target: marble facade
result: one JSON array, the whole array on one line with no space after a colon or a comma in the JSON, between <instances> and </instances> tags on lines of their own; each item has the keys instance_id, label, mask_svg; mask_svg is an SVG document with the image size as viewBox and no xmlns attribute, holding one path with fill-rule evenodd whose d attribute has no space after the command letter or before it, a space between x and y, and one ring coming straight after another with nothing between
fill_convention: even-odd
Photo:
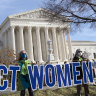
<instances>
[{"instance_id":1,"label":"marble facade","mask_svg":"<svg viewBox=\"0 0 96 96\"><path fill-rule=\"evenodd\" d=\"M4 48L8 48L14 50L15 53L19 53L22 50L26 50L28 54L29 59L32 61L47 62L48 60L48 41L51 40L52 42L52 47L54 59L53 61L56 62L64 62L64 61L72 59L72 48L70 34L70 23L64 23L58 20L50 22L49 22L47 17L42 15L47 14L47 10L41 8L39 9L38 9L22 13L14 15L8 16L0 26L0 39L3 43L3 45L1 49L2 51Z\"/></svg>"}]
</instances>

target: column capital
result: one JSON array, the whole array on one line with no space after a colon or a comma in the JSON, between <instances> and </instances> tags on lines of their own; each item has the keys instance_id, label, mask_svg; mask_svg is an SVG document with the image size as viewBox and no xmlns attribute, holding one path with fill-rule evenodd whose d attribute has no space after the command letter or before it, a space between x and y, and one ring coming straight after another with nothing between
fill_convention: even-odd
<instances>
[{"instance_id":1,"label":"column capital","mask_svg":"<svg viewBox=\"0 0 96 96\"><path fill-rule=\"evenodd\" d=\"M15 29L15 26L13 25L11 26L10 26L4 31L8 31L7 32L11 29Z\"/></svg>"},{"instance_id":2,"label":"column capital","mask_svg":"<svg viewBox=\"0 0 96 96\"><path fill-rule=\"evenodd\" d=\"M40 27L41 26L36 26L36 30L37 28L39 31Z\"/></svg>"},{"instance_id":3,"label":"column capital","mask_svg":"<svg viewBox=\"0 0 96 96\"><path fill-rule=\"evenodd\" d=\"M10 28L9 28L5 30L7 31L5 32L8 32Z\"/></svg>"},{"instance_id":4,"label":"column capital","mask_svg":"<svg viewBox=\"0 0 96 96\"><path fill-rule=\"evenodd\" d=\"M56 29L58 27L52 27L52 29Z\"/></svg>"},{"instance_id":5,"label":"column capital","mask_svg":"<svg viewBox=\"0 0 96 96\"><path fill-rule=\"evenodd\" d=\"M52 27L52 32L55 32L57 27Z\"/></svg>"},{"instance_id":6,"label":"column capital","mask_svg":"<svg viewBox=\"0 0 96 96\"><path fill-rule=\"evenodd\" d=\"M70 32L70 28L69 27L66 29L68 33Z\"/></svg>"},{"instance_id":7,"label":"column capital","mask_svg":"<svg viewBox=\"0 0 96 96\"><path fill-rule=\"evenodd\" d=\"M33 27L31 26L27 26L28 29L31 29Z\"/></svg>"},{"instance_id":8,"label":"column capital","mask_svg":"<svg viewBox=\"0 0 96 96\"><path fill-rule=\"evenodd\" d=\"M15 25L11 25L13 26L10 26L10 28L15 28Z\"/></svg>"},{"instance_id":9,"label":"column capital","mask_svg":"<svg viewBox=\"0 0 96 96\"><path fill-rule=\"evenodd\" d=\"M60 33L63 33L64 32L64 28L60 28Z\"/></svg>"},{"instance_id":10,"label":"column capital","mask_svg":"<svg viewBox=\"0 0 96 96\"><path fill-rule=\"evenodd\" d=\"M46 26L43 28L48 29L50 28Z\"/></svg>"},{"instance_id":11,"label":"column capital","mask_svg":"<svg viewBox=\"0 0 96 96\"><path fill-rule=\"evenodd\" d=\"M48 29L48 27L44 27L44 30L48 32L49 27Z\"/></svg>"},{"instance_id":12,"label":"column capital","mask_svg":"<svg viewBox=\"0 0 96 96\"><path fill-rule=\"evenodd\" d=\"M15 28L15 26L11 26L10 25L9 30L14 30Z\"/></svg>"},{"instance_id":13,"label":"column capital","mask_svg":"<svg viewBox=\"0 0 96 96\"><path fill-rule=\"evenodd\" d=\"M23 26L19 26L20 29L23 29L25 27Z\"/></svg>"}]
</instances>

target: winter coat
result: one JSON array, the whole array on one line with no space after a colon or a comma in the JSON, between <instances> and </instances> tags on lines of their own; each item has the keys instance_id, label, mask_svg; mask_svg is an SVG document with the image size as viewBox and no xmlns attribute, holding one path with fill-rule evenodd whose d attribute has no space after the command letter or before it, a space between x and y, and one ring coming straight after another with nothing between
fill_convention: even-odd
<instances>
[{"instance_id":1,"label":"winter coat","mask_svg":"<svg viewBox=\"0 0 96 96\"><path fill-rule=\"evenodd\" d=\"M76 71L79 71L81 73L79 74L81 75L77 76L77 80L79 80L83 78L82 65L83 58L81 57L76 57L76 55L73 59L73 62L80 62L80 66L78 67L76 67Z\"/></svg>"},{"instance_id":2,"label":"winter coat","mask_svg":"<svg viewBox=\"0 0 96 96\"><path fill-rule=\"evenodd\" d=\"M31 86L30 83L28 72L27 67L29 65L31 65L33 68L33 64L30 64L32 63L28 60L23 60L19 61L20 65L19 63L20 67L20 71L17 76L18 80L17 85L17 89L18 91L27 89L28 88Z\"/></svg>"}]
</instances>

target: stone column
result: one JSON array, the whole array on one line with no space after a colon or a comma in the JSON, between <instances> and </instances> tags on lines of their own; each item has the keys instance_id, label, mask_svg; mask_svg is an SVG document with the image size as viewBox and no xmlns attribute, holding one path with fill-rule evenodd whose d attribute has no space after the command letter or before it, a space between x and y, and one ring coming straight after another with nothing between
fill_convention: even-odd
<instances>
[{"instance_id":1,"label":"stone column","mask_svg":"<svg viewBox=\"0 0 96 96\"><path fill-rule=\"evenodd\" d=\"M64 30L63 34L64 38L64 42L65 48L65 58L67 59L68 58L67 53L67 48L66 41L65 30Z\"/></svg>"},{"instance_id":2,"label":"stone column","mask_svg":"<svg viewBox=\"0 0 96 96\"><path fill-rule=\"evenodd\" d=\"M7 45L7 31L5 31L4 34L4 48L5 48L9 47Z\"/></svg>"},{"instance_id":3,"label":"stone column","mask_svg":"<svg viewBox=\"0 0 96 96\"><path fill-rule=\"evenodd\" d=\"M19 41L20 39L19 44L19 51L25 50L24 49L24 39L23 30L23 26L22 26L20 27L19 28Z\"/></svg>"},{"instance_id":4,"label":"stone column","mask_svg":"<svg viewBox=\"0 0 96 96\"><path fill-rule=\"evenodd\" d=\"M11 49L15 52L16 52L15 43L15 35L14 28L16 27L12 26L10 28L10 41L8 42L12 42L10 44Z\"/></svg>"},{"instance_id":5,"label":"stone column","mask_svg":"<svg viewBox=\"0 0 96 96\"><path fill-rule=\"evenodd\" d=\"M56 32L56 28L52 28L52 32L53 40L53 45L54 55L55 61L58 61L59 60L58 55L58 50L57 41Z\"/></svg>"},{"instance_id":6,"label":"stone column","mask_svg":"<svg viewBox=\"0 0 96 96\"><path fill-rule=\"evenodd\" d=\"M40 27L36 27L36 31L37 41L37 48L38 60L39 62L43 62L42 57L42 50L44 49L41 49L41 45L40 34Z\"/></svg>"},{"instance_id":7,"label":"stone column","mask_svg":"<svg viewBox=\"0 0 96 96\"><path fill-rule=\"evenodd\" d=\"M7 45L8 43L7 43L8 40L7 40L7 31L6 31L3 33L3 36L1 37L3 39L3 42L1 42L1 47L3 47L2 50L3 51L3 56L6 56L7 50L8 49L8 45ZM0 50L1 53L1 50ZM4 46L3 45L4 44ZM3 37L3 38L2 37ZM0 54L1 55L1 54ZM1 57L2 57L2 56Z\"/></svg>"},{"instance_id":8,"label":"stone column","mask_svg":"<svg viewBox=\"0 0 96 96\"><path fill-rule=\"evenodd\" d=\"M60 38L61 40L60 39L61 43L62 48L61 46L62 54L62 60L63 62L66 58L65 51L65 46L66 46L64 42L63 31L65 30L61 29L60 30Z\"/></svg>"},{"instance_id":9,"label":"stone column","mask_svg":"<svg viewBox=\"0 0 96 96\"><path fill-rule=\"evenodd\" d=\"M16 51L15 46L15 37L14 28L16 27L12 26L10 28L9 27L7 31L8 33L8 38L7 36L8 40L8 47L11 51L12 50Z\"/></svg>"},{"instance_id":10,"label":"stone column","mask_svg":"<svg viewBox=\"0 0 96 96\"><path fill-rule=\"evenodd\" d=\"M30 26L28 26L28 49L29 59L33 62L34 62L33 49L32 34L31 31L32 27Z\"/></svg>"},{"instance_id":11,"label":"stone column","mask_svg":"<svg viewBox=\"0 0 96 96\"><path fill-rule=\"evenodd\" d=\"M70 35L70 29L68 27L67 32L67 39L69 52L69 59L72 59L73 55L72 57L72 48Z\"/></svg>"},{"instance_id":12,"label":"stone column","mask_svg":"<svg viewBox=\"0 0 96 96\"><path fill-rule=\"evenodd\" d=\"M14 33L15 26L10 26L8 29L8 48L11 52L10 54L8 50L7 52L11 55L13 56L11 58L9 55L10 59L11 60L8 59L9 64L13 62L16 58L16 54L15 56L16 52L15 43L15 31ZM8 54L7 53L7 55L8 55Z\"/></svg>"},{"instance_id":13,"label":"stone column","mask_svg":"<svg viewBox=\"0 0 96 96\"><path fill-rule=\"evenodd\" d=\"M48 31L48 27L45 27L45 34L46 46L46 55L48 61L48 44L49 36Z\"/></svg>"},{"instance_id":14,"label":"stone column","mask_svg":"<svg viewBox=\"0 0 96 96\"><path fill-rule=\"evenodd\" d=\"M8 27L7 32L7 41L8 39L7 44L8 42L7 46L9 50L10 48L10 42L11 44L10 39L10 31Z\"/></svg>"}]
</instances>

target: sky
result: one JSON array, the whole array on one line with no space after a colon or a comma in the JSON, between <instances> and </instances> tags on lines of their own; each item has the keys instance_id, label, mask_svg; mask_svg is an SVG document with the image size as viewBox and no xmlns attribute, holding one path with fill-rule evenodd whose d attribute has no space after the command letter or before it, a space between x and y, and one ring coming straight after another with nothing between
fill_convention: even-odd
<instances>
[{"instance_id":1,"label":"sky","mask_svg":"<svg viewBox=\"0 0 96 96\"><path fill-rule=\"evenodd\" d=\"M20 13L26 11L33 10L34 9L41 8L43 5L43 1L45 0L0 0L0 24L4 21L6 17L13 14ZM71 40L74 41L96 41L96 32L95 31L96 29L88 27L90 26L88 25L83 25L80 27L80 31L79 29L78 33L76 29L72 34L71 32ZM73 28L71 25L71 30Z\"/></svg>"}]
</instances>

